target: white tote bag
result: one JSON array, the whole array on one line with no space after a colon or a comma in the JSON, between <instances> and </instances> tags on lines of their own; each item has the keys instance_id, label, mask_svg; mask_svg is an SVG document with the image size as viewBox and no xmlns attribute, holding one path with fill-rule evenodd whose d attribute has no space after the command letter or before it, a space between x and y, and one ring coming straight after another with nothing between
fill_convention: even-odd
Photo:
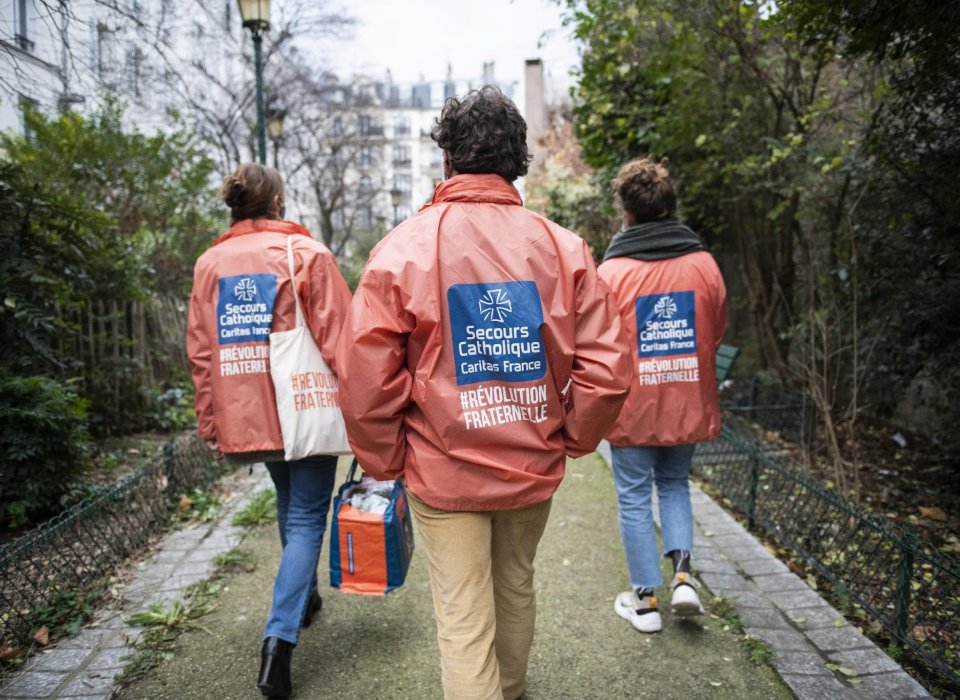
<instances>
[{"instance_id":1,"label":"white tote bag","mask_svg":"<svg viewBox=\"0 0 960 700\"><path fill-rule=\"evenodd\" d=\"M293 235L287 237L287 254L289 271L296 308L296 327L290 330L270 333L270 362L279 419L284 445L285 460L290 461L317 454L334 455L347 454L351 452L339 403L339 390L337 377L325 362L305 322L294 278Z\"/></svg>"}]
</instances>

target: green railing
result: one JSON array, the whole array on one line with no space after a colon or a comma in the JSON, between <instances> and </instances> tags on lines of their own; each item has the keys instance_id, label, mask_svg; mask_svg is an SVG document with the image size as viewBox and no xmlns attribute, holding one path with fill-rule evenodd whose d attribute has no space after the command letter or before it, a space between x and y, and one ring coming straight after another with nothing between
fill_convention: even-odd
<instances>
[{"instance_id":1,"label":"green railing","mask_svg":"<svg viewBox=\"0 0 960 700\"><path fill-rule=\"evenodd\" d=\"M761 528L779 543L792 549L830 583L833 602L841 608L856 604L881 625L899 647L911 653L951 685L960 686L960 565L953 557L920 540L911 528L891 525L880 516L849 501L785 461L768 453L743 419L727 415L720 439L699 446L694 461L694 471L745 515L749 529Z\"/></svg>"},{"instance_id":2,"label":"green railing","mask_svg":"<svg viewBox=\"0 0 960 700\"><path fill-rule=\"evenodd\" d=\"M186 435L169 442L153 461L99 493L84 500L21 537L0 547L0 646L25 647L40 625L47 623L41 611L56 609L58 603L86 592L117 570L130 556L147 545L152 537L169 523L172 504L171 496L208 482L225 472L223 465L214 461L208 448L194 435Z\"/></svg>"}]
</instances>

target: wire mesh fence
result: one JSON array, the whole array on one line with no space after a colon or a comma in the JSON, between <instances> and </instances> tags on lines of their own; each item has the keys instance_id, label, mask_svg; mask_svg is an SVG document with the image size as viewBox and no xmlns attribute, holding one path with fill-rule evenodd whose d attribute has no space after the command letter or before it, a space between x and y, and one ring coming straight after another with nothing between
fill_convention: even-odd
<instances>
[{"instance_id":1,"label":"wire mesh fence","mask_svg":"<svg viewBox=\"0 0 960 700\"><path fill-rule=\"evenodd\" d=\"M58 602L89 588L114 572L132 554L144 547L169 520L172 504L171 496L210 481L224 472L223 465L213 460L209 449L194 435L184 435L172 441L148 464L99 493L84 500L21 537L0 547L0 646L21 647L27 644L38 627L46 622L43 612L55 609Z\"/></svg>"},{"instance_id":2,"label":"wire mesh fence","mask_svg":"<svg viewBox=\"0 0 960 700\"><path fill-rule=\"evenodd\" d=\"M815 447L816 406L810 397L780 384L766 383L755 377L733 380L721 396L724 409L733 415L742 417L761 426L766 430L777 432L785 439L811 453Z\"/></svg>"},{"instance_id":3,"label":"wire mesh fence","mask_svg":"<svg viewBox=\"0 0 960 700\"><path fill-rule=\"evenodd\" d=\"M885 629L897 646L907 649L950 684L960 686L960 566L955 558L920 540L911 528L893 526L876 514L862 508L822 485L783 459L769 455L741 418L728 419L718 440L698 446L693 469L746 516L748 528L762 528L778 542L792 549L830 582L833 599L842 608L852 604L860 606Z\"/></svg>"}]
</instances>

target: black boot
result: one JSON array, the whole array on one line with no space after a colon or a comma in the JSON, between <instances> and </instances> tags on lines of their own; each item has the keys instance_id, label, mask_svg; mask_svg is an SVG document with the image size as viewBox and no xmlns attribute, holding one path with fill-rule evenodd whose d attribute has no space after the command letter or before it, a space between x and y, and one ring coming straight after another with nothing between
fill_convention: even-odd
<instances>
[{"instance_id":1,"label":"black boot","mask_svg":"<svg viewBox=\"0 0 960 700\"><path fill-rule=\"evenodd\" d=\"M309 595L305 615L302 624L302 628L308 628L312 623L314 616L321 611L323 601L318 592L315 591Z\"/></svg>"},{"instance_id":2,"label":"black boot","mask_svg":"<svg viewBox=\"0 0 960 700\"><path fill-rule=\"evenodd\" d=\"M262 660L258 682L258 686L262 694L268 698L289 698L292 693L291 675L290 668L292 651L295 645L276 637L269 637L263 641L262 652Z\"/></svg>"}]
</instances>

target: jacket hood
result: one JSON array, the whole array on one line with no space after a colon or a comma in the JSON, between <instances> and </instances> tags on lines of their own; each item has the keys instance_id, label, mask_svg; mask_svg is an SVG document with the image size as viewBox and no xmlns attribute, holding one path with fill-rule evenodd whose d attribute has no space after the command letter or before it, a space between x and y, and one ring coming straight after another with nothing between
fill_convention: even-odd
<instances>
[{"instance_id":1,"label":"jacket hood","mask_svg":"<svg viewBox=\"0 0 960 700\"><path fill-rule=\"evenodd\" d=\"M246 219L235 223L211 244L215 246L227 240L240 236L254 233L267 232L291 235L298 234L313 238L308 230L296 222L285 220L263 219Z\"/></svg>"},{"instance_id":2,"label":"jacket hood","mask_svg":"<svg viewBox=\"0 0 960 700\"><path fill-rule=\"evenodd\" d=\"M508 205L522 205L522 198L514 186L499 175L493 174L476 175L472 174L461 174L440 183L435 190L432 200L424 208L437 204L452 202L479 202Z\"/></svg>"}]
</instances>

